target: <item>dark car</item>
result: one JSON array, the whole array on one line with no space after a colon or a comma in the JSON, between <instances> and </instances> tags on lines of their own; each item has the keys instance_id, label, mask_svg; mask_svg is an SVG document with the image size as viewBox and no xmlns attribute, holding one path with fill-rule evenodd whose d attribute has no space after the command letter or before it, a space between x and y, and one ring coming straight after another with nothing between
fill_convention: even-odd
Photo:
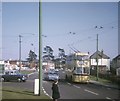
<instances>
[{"instance_id":1,"label":"dark car","mask_svg":"<svg viewBox=\"0 0 120 101\"><path fill-rule=\"evenodd\" d=\"M5 71L3 75L2 73L1 80L2 81L16 81L21 82L21 81L25 82L27 80L28 76L29 75L23 74L22 75L19 71L15 70L8 70L10 71Z\"/></svg>"}]
</instances>

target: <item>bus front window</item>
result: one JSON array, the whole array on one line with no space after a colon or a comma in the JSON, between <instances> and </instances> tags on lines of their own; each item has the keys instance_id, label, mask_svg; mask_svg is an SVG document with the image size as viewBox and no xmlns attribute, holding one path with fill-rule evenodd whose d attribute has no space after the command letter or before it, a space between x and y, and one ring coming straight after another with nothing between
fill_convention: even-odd
<instances>
[{"instance_id":1,"label":"bus front window","mask_svg":"<svg viewBox=\"0 0 120 101\"><path fill-rule=\"evenodd\" d=\"M77 67L74 71L74 73L79 74L89 74L89 68L85 67Z\"/></svg>"},{"instance_id":2,"label":"bus front window","mask_svg":"<svg viewBox=\"0 0 120 101\"><path fill-rule=\"evenodd\" d=\"M82 74L82 67L77 67L79 68L75 68L77 69L75 70L77 74Z\"/></svg>"}]
</instances>

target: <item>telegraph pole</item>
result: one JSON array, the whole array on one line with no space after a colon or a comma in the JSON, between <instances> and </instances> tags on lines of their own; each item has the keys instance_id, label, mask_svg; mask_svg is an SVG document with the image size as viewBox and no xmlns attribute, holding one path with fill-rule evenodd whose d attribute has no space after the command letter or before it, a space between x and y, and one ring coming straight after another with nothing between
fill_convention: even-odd
<instances>
[{"instance_id":1,"label":"telegraph pole","mask_svg":"<svg viewBox=\"0 0 120 101\"><path fill-rule=\"evenodd\" d=\"M41 28L41 16L42 18L41 13L41 0L39 0L39 97L42 93L42 57L41 59L42 53L42 48L41 44L42 46L42 42L41 35L42 37L41 31L42 33Z\"/></svg>"},{"instance_id":2,"label":"telegraph pole","mask_svg":"<svg viewBox=\"0 0 120 101\"><path fill-rule=\"evenodd\" d=\"M96 48L97 52L96 53L96 60L97 64L96 69L96 80L98 81L99 72L98 63L98 33L97 36L96 42L97 41L96 45L97 43ZM95 26L95 28L103 29L103 26L97 27L99 26Z\"/></svg>"},{"instance_id":3,"label":"telegraph pole","mask_svg":"<svg viewBox=\"0 0 120 101\"><path fill-rule=\"evenodd\" d=\"M97 41L96 39L97 43L96 47L97 45L96 49L97 51L96 58L97 65L96 72L96 79L98 82L98 69L99 71L98 66L98 33L97 35Z\"/></svg>"},{"instance_id":4,"label":"telegraph pole","mask_svg":"<svg viewBox=\"0 0 120 101\"><path fill-rule=\"evenodd\" d=\"M21 69L21 41L22 43L21 38L23 36L19 35L19 65L20 67L19 72Z\"/></svg>"}]
</instances>

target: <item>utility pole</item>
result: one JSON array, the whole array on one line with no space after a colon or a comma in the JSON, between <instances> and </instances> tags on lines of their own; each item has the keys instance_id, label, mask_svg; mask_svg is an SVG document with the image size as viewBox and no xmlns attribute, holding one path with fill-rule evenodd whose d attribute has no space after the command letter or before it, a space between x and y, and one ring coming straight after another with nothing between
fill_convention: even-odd
<instances>
[{"instance_id":1,"label":"utility pole","mask_svg":"<svg viewBox=\"0 0 120 101\"><path fill-rule=\"evenodd\" d=\"M21 69L21 41L22 43L21 38L23 36L19 35L19 65L20 67L19 72Z\"/></svg>"},{"instance_id":2,"label":"utility pole","mask_svg":"<svg viewBox=\"0 0 120 101\"><path fill-rule=\"evenodd\" d=\"M41 13L41 0L39 0L39 97L42 93L42 57L41 59L42 55L42 45L41 47L42 43L42 37L41 39L42 34L40 33L42 33L41 28L41 16L42 18Z\"/></svg>"},{"instance_id":3,"label":"utility pole","mask_svg":"<svg viewBox=\"0 0 120 101\"><path fill-rule=\"evenodd\" d=\"M96 53L97 51L96 56L97 67L96 70L96 79L98 82L98 71L99 73L98 69L99 71L98 66L98 33L97 35L97 41L96 39L97 43L96 47L97 45L96 50L97 50Z\"/></svg>"},{"instance_id":4,"label":"utility pole","mask_svg":"<svg viewBox=\"0 0 120 101\"><path fill-rule=\"evenodd\" d=\"M96 80L98 81L99 72L98 63L98 33L97 36L97 40L96 38L97 43L96 48L97 52L96 53L96 60L97 64L96 69ZM99 29L97 28L102 29L103 29L103 26L97 27L99 26L95 26L95 29Z\"/></svg>"}]
</instances>

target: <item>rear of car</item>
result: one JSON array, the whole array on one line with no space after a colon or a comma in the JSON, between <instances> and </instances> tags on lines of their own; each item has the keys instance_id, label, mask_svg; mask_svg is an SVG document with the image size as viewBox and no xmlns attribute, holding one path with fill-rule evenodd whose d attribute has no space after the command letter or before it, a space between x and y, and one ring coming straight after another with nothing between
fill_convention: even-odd
<instances>
[{"instance_id":1,"label":"rear of car","mask_svg":"<svg viewBox=\"0 0 120 101\"><path fill-rule=\"evenodd\" d=\"M52 81L57 79L58 81L59 79L59 74L56 72L46 72L48 73L44 73L44 79L47 80L52 80Z\"/></svg>"}]
</instances>

